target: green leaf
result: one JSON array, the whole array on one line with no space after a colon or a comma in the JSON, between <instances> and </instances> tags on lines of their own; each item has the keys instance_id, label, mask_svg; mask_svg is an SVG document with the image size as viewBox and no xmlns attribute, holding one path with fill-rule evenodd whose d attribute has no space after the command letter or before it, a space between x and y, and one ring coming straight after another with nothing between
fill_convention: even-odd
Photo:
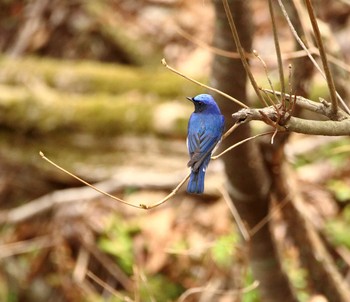
<instances>
[{"instance_id":1,"label":"green leaf","mask_svg":"<svg viewBox=\"0 0 350 302\"><path fill-rule=\"evenodd\" d=\"M328 182L327 186L329 190L333 193L338 201L343 202L350 200L350 185L345 182L341 180L332 180Z\"/></svg>"},{"instance_id":2,"label":"green leaf","mask_svg":"<svg viewBox=\"0 0 350 302\"><path fill-rule=\"evenodd\" d=\"M231 265L235 251L235 244L237 244L238 239L236 234L232 234L221 236L223 237L218 238L214 245L211 249L211 254L214 261L218 266L222 267L226 267Z\"/></svg>"},{"instance_id":3,"label":"green leaf","mask_svg":"<svg viewBox=\"0 0 350 302\"><path fill-rule=\"evenodd\" d=\"M109 227L106 228L104 235L99 238L98 243L99 248L103 251L115 257L117 262L124 271L129 274L132 274L134 260L133 249L133 236L138 230L138 228L134 226L126 224L124 221L115 215L111 217L111 221Z\"/></svg>"},{"instance_id":4,"label":"green leaf","mask_svg":"<svg viewBox=\"0 0 350 302\"><path fill-rule=\"evenodd\" d=\"M141 301L149 302L154 301L175 301L178 296L183 292L183 288L179 285L174 283L167 278L161 275L152 276L148 277L146 281L140 285L140 291Z\"/></svg>"},{"instance_id":5,"label":"green leaf","mask_svg":"<svg viewBox=\"0 0 350 302\"><path fill-rule=\"evenodd\" d=\"M327 222L326 227L326 232L329 237L333 243L334 244L339 246L340 245L344 246L350 249L350 236L349 238L350 230L350 205L347 205L340 216L331 220Z\"/></svg>"}]
</instances>

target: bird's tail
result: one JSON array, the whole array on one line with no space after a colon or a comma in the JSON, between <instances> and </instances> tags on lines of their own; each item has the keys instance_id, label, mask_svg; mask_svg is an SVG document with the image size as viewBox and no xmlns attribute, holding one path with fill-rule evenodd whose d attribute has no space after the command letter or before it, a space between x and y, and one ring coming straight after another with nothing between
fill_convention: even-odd
<instances>
[{"instance_id":1,"label":"bird's tail","mask_svg":"<svg viewBox=\"0 0 350 302\"><path fill-rule=\"evenodd\" d=\"M204 182L206 170L207 167L211 158L211 152L203 161L201 165L196 169L195 170L196 165L192 166L191 174L190 177L187 188L187 192L190 193L196 194L200 194L204 192Z\"/></svg>"},{"instance_id":2,"label":"bird's tail","mask_svg":"<svg viewBox=\"0 0 350 302\"><path fill-rule=\"evenodd\" d=\"M206 168L200 167L201 168L197 171L192 170L191 173L187 188L187 192L190 193L195 194L199 194L203 193L204 189L205 169Z\"/></svg>"}]
</instances>

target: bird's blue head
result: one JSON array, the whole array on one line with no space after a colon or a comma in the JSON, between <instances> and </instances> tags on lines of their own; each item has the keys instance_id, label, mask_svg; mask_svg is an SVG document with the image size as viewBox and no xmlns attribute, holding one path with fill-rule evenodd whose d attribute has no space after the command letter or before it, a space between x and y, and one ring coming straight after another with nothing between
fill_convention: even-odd
<instances>
[{"instance_id":1,"label":"bird's blue head","mask_svg":"<svg viewBox=\"0 0 350 302\"><path fill-rule=\"evenodd\" d=\"M187 97L187 99L194 103L195 109L194 113L202 113L200 112L211 114L221 114L220 110L214 99L211 95L207 94L200 94L192 98L191 97Z\"/></svg>"}]
</instances>

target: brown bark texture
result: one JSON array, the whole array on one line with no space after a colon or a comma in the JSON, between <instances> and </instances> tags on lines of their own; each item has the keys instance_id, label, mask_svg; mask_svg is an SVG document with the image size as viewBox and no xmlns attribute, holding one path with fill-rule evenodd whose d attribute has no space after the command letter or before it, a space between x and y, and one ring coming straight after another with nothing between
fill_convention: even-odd
<instances>
[{"instance_id":1,"label":"brown bark texture","mask_svg":"<svg viewBox=\"0 0 350 302\"><path fill-rule=\"evenodd\" d=\"M289 226L289 233L299 251L301 264L307 270L309 283L315 291L325 296L329 301L340 302L348 301L350 296L350 291L343 278L337 269L336 265L330 254L327 250L324 243L312 224L304 214L305 213L303 196L297 191L298 185L293 173L287 166L283 149L284 145L289 135L283 140L276 140L284 143L278 144L272 152L268 161L269 169L272 173L273 187L273 192L278 202L286 202L286 206L281 209ZM294 59L292 64L293 68L292 81L291 85L294 93L299 96L305 97L309 97L310 84L313 74L313 66L311 62L307 57ZM300 18L307 16L306 12L300 7L301 11L297 10L293 1L286 3L286 8L299 37L305 37L306 34L301 22ZM334 129L335 133L339 133L340 125L335 125ZM300 51L300 45L295 41L295 49ZM326 125L326 130L330 132L333 127L330 125ZM296 110L294 114L299 115L302 110ZM305 120L298 119L298 124Z\"/></svg>"},{"instance_id":2,"label":"brown bark texture","mask_svg":"<svg viewBox=\"0 0 350 302\"><path fill-rule=\"evenodd\" d=\"M247 223L248 227L252 228L268 215L269 210L271 178L264 164L260 150L257 144L253 142L249 142L230 152L223 158L228 179L228 191L243 220ZM252 237L249 243L249 258L254 278L260 282L259 289L262 301L281 302L297 301L289 281L282 268L269 226L267 223ZM242 101L247 101L246 86L246 74L240 60L234 60L216 55L213 60L211 80L211 85L229 94ZM253 26L251 13L249 7L249 1L243 0L234 0L229 2L234 21L239 32L240 40L242 45L246 51L251 51ZM214 36L214 47L230 51L235 51L236 47L234 43L223 5L221 0L215 0L214 4L216 12L216 20ZM222 143L222 148L226 148L234 143L250 136L251 130L249 125L244 125L231 136ZM216 95L226 120L227 130L232 124L232 113L240 109L237 105L221 99Z\"/></svg>"}]
</instances>

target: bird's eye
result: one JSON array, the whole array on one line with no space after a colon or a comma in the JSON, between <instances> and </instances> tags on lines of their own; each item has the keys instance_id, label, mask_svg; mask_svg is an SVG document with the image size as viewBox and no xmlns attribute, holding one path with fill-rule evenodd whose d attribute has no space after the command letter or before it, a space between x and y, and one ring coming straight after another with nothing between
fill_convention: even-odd
<instances>
[{"instance_id":1,"label":"bird's eye","mask_svg":"<svg viewBox=\"0 0 350 302\"><path fill-rule=\"evenodd\" d=\"M199 105L201 106L202 104L203 106L203 102L199 101L198 104Z\"/></svg>"}]
</instances>

